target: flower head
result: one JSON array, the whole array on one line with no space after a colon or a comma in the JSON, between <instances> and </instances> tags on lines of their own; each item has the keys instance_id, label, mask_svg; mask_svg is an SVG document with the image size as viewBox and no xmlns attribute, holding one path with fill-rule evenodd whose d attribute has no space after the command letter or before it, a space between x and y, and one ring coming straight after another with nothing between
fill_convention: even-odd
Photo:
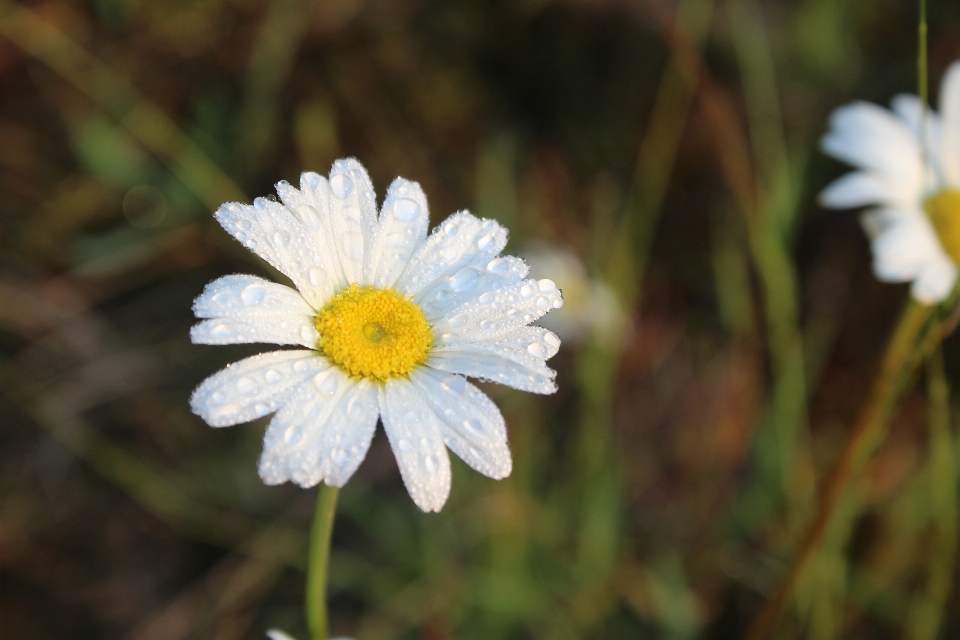
<instances>
[{"instance_id":1,"label":"flower head","mask_svg":"<svg viewBox=\"0 0 960 640\"><path fill-rule=\"evenodd\" d=\"M841 208L874 205L863 218L865 228L872 239L875 275L884 282L912 282L911 292L918 301L930 304L942 301L954 287L960 263L960 62L955 62L946 72L940 90L940 115L928 109L926 116L918 96L898 95L892 101L892 111L864 102L857 102L837 109L830 118L830 130L821 143L826 153L860 168L834 182L821 193L820 200L826 207Z\"/></svg>"},{"instance_id":2,"label":"flower head","mask_svg":"<svg viewBox=\"0 0 960 640\"><path fill-rule=\"evenodd\" d=\"M205 380L191 396L191 409L214 427L230 426L276 412L268 427L258 471L267 485L292 481L306 488L322 481L333 486L343 486L366 456L379 417L383 424L406 485L417 506L426 511L440 510L450 492L449 448L473 468L495 479L509 475L512 466L504 420L494 403L464 376L490 380L535 393L554 393L555 372L544 364L558 350L560 339L548 329L528 325L563 302L553 281L526 279L528 265L517 257L501 256L508 232L495 221L478 219L465 211L452 215L427 238L429 218L426 199L417 183L398 178L391 184L379 214L368 174L355 159L335 161L328 180L314 173L303 173L299 190L282 181L276 186L280 201L257 198L252 206L227 202L216 212L216 219L233 236L292 280L296 289L249 275L228 275L210 283L194 303L195 315L203 320L190 331L193 342L206 344L267 343L302 346L307 349L272 351L241 360Z\"/></svg>"}]
</instances>

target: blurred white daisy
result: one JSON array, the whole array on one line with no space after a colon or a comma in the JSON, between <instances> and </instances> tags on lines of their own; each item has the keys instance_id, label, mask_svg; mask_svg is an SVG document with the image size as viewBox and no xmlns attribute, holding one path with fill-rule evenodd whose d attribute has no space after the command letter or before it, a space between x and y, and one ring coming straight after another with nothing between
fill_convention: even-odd
<instances>
[{"instance_id":1,"label":"blurred white daisy","mask_svg":"<svg viewBox=\"0 0 960 640\"><path fill-rule=\"evenodd\" d=\"M228 275L209 284L194 303L194 313L203 320L190 331L193 342L206 344L267 343L304 346L306 350L279 350L244 359L205 380L191 396L191 409L214 427L230 426L276 412L266 432L258 472L267 485L292 481L306 488L321 482L338 487L346 483L365 456L380 417L407 488L415 503L425 511L439 511L450 492L449 448L482 474L498 479L509 475L512 466L504 420L494 403L463 376L489 380L534 393L553 393L555 373L544 362L557 352L561 340L547 329L528 325L563 302L554 281L526 279L528 267L521 259L500 255L508 235L500 224L461 212L451 216L427 238L429 218L426 199L418 183L398 178L390 186L379 215L373 188L365 169L354 158L335 161L328 180L314 173L303 173L299 190L282 181L276 186L281 202L259 198L251 205L224 203L214 216L229 233L292 280L296 289L248 275Z\"/></svg>"},{"instance_id":2,"label":"blurred white daisy","mask_svg":"<svg viewBox=\"0 0 960 640\"><path fill-rule=\"evenodd\" d=\"M916 300L929 304L940 302L950 293L956 280L960 261L960 62L955 62L947 71L940 88L940 115L929 109L925 120L920 99L913 95L897 95L892 102L892 112L864 101L838 108L830 117L830 130L821 142L824 152L861 169L835 181L820 194L820 202L827 207L842 208L875 205L863 217L864 226L871 238L876 277L885 282L912 282L911 291ZM926 141L922 144L921 128L926 128Z\"/></svg>"},{"instance_id":3,"label":"blurred white daisy","mask_svg":"<svg viewBox=\"0 0 960 640\"><path fill-rule=\"evenodd\" d=\"M549 273L564 294L564 304L562 308L542 319L541 325L554 331L564 340L573 343L580 343L589 336L606 348L615 349L624 345L631 336L631 326L613 290L601 280L588 277L585 268L577 256L568 250L539 242L521 254L530 263L532 273Z\"/></svg>"}]
</instances>

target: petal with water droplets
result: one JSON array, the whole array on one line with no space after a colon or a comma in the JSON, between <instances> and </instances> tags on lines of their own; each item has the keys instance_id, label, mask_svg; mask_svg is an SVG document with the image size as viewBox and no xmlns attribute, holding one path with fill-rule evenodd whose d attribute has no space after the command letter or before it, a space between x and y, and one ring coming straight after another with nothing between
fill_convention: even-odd
<instances>
[{"instance_id":1,"label":"petal with water droplets","mask_svg":"<svg viewBox=\"0 0 960 640\"><path fill-rule=\"evenodd\" d=\"M268 352L240 360L208 378L198 386L191 396L190 403L192 411L214 427L228 426L252 420L275 411L291 397L295 388L303 382L329 366L327 362L312 351L297 350Z\"/></svg>"},{"instance_id":2,"label":"petal with water droplets","mask_svg":"<svg viewBox=\"0 0 960 640\"><path fill-rule=\"evenodd\" d=\"M406 488L419 508L424 511L439 511L449 496L451 478L449 458L443 439L444 424L427 404L421 394L410 381L404 378L390 378L381 388L381 408L383 424L399 466Z\"/></svg>"}]
</instances>

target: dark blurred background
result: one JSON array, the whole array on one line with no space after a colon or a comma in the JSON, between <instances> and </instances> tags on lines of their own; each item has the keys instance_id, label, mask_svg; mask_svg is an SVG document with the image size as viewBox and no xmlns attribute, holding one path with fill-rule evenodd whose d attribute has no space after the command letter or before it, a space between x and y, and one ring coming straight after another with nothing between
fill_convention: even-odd
<instances>
[{"instance_id":1,"label":"dark blurred background","mask_svg":"<svg viewBox=\"0 0 960 640\"><path fill-rule=\"evenodd\" d=\"M737 639L781 578L813 509L817 484L839 451L907 291L872 279L868 246L853 212L827 212L816 206L816 193L846 169L816 149L830 110L855 98L880 102L916 88L916 5L894 0L341 0L0 1L0 639L262 639L265 628L280 627L302 639L303 564L315 490L262 486L255 471L265 421L214 431L190 413L186 399L203 377L266 346L191 346L191 302L209 280L234 271L280 277L221 230L210 215L223 200L249 201L307 170L325 173L336 157L357 156L381 193L397 174L422 183L434 223L463 208L510 227L509 252L529 258L536 276L553 278L564 290L567 305L544 320L563 336L556 396L537 397L486 384L507 418L516 470L496 483L455 462L452 497L439 515L420 513L408 498L382 432L341 498L331 563L332 630L358 639ZM776 636L784 638L954 638L960 634L960 593L955 588L958 447L953 432L932 438L922 377L838 518ZM930 0L931 95L947 65L960 55L960 4ZM960 351L947 341L946 370L960 374Z\"/></svg>"}]
</instances>

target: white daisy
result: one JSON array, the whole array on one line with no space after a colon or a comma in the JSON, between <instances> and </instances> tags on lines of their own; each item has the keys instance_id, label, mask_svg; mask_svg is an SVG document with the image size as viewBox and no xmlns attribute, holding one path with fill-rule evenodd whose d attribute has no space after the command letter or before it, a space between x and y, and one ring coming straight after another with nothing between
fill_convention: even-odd
<instances>
[{"instance_id":1,"label":"white daisy","mask_svg":"<svg viewBox=\"0 0 960 640\"><path fill-rule=\"evenodd\" d=\"M922 126L922 103L915 95L897 95L892 102L892 112L864 101L838 108L830 117L830 130L821 142L824 152L861 169L835 181L820 194L822 205L835 208L875 205L863 218L864 226L871 237L876 277L885 282L912 282L911 292L917 300L929 304L940 302L951 292L957 277L960 260L960 62L954 62L944 77L940 91L940 115L930 110ZM921 127L926 126L926 144L921 144Z\"/></svg>"},{"instance_id":2,"label":"white daisy","mask_svg":"<svg viewBox=\"0 0 960 640\"><path fill-rule=\"evenodd\" d=\"M529 268L520 258L499 255L507 240L507 230L494 221L479 219L464 211L451 216L427 238L428 206L419 184L399 178L390 185L379 216L372 186L365 169L353 158L335 161L328 180L314 173L303 173L299 190L282 181L276 186L281 202L259 198L251 205L224 203L214 216L229 233L292 280L296 289L248 275L230 275L211 282L193 304L196 317L204 319L190 331L193 342L208 344L259 343L302 345L306 350L279 350L244 359L205 380L191 396L191 409L214 427L230 426L276 412L266 432L258 471L267 485L292 481L306 488L321 482L340 487L346 483L365 456L380 417L411 497L423 511L438 511L446 501L450 486L448 447L473 468L494 479L508 476L512 467L504 420L494 403L463 376L489 380L536 393L553 393L555 373L544 363L558 351L560 338L544 328L528 325L563 302L553 281L524 279Z\"/></svg>"}]
</instances>

